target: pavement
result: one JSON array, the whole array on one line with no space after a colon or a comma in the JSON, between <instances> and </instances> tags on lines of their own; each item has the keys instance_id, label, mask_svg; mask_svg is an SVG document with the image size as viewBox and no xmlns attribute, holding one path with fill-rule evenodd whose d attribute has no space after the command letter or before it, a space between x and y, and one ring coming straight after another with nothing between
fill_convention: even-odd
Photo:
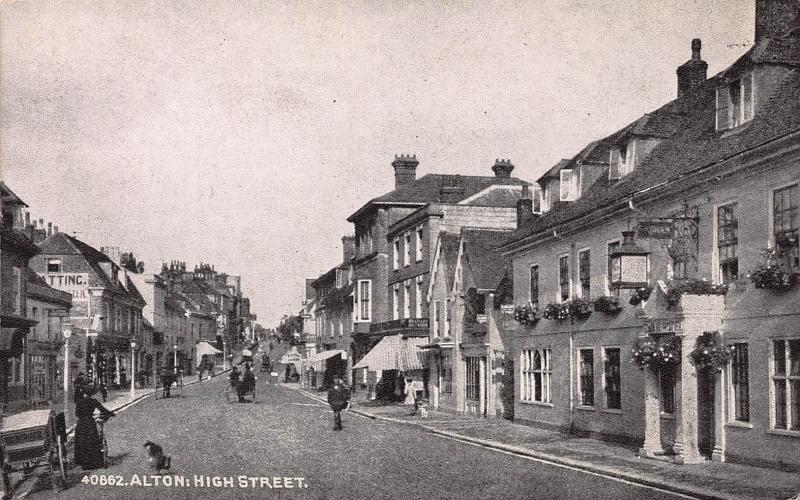
<instances>
[{"instance_id":1,"label":"pavement","mask_svg":"<svg viewBox=\"0 0 800 500\"><path fill-rule=\"evenodd\" d=\"M118 415L105 424L111 465L103 470L85 471L73 466L68 469L67 489L59 491L52 490L46 473L40 473L27 487L17 490L16 498L44 499L57 498L95 499L114 498L135 499L252 499L270 497L299 499L362 498L366 499L555 498L671 499L687 497L667 491L595 474L562 465L546 463L521 455L487 448L408 425L350 414L344 415L344 431L332 431L332 414L327 405L285 385L258 380L256 403L228 402L224 396L227 377L219 377L185 387L180 397L159 399L145 397L118 409ZM170 472L157 476L149 469L143 441L157 442L173 460Z\"/></svg>"},{"instance_id":2,"label":"pavement","mask_svg":"<svg viewBox=\"0 0 800 500\"><path fill-rule=\"evenodd\" d=\"M402 404L363 400L363 394L358 394L352 402L349 412L365 417L397 424L414 426L438 435L495 450L528 457L585 471L653 487L696 498L713 499L755 499L774 498L781 499L800 498L800 475L779 470L735 464L713 462L691 465L681 465L639 457L635 448L593 439L568 436L562 433L517 424L501 419L478 419L465 417L448 412L428 410L428 417L423 419L420 414L409 416L409 407ZM283 384L321 403L325 403L325 393L301 388L298 384Z\"/></svg>"}]
</instances>

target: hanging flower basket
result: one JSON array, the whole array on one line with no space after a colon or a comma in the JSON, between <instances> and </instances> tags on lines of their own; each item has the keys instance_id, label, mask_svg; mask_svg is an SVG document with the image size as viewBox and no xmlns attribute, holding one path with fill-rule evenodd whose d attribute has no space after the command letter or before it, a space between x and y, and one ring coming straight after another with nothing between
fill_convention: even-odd
<instances>
[{"instance_id":1,"label":"hanging flower basket","mask_svg":"<svg viewBox=\"0 0 800 500\"><path fill-rule=\"evenodd\" d=\"M678 305L683 294L696 295L725 295L728 290L728 286L724 284L713 284L704 279L703 280L693 279L681 280L671 281L667 283L666 301L668 308L672 308Z\"/></svg>"},{"instance_id":2,"label":"hanging flower basket","mask_svg":"<svg viewBox=\"0 0 800 500\"><path fill-rule=\"evenodd\" d=\"M514 311L514 319L518 322L523 325L531 325L535 324L538 319L538 309L529 302L528 304L515 306Z\"/></svg>"},{"instance_id":3,"label":"hanging flower basket","mask_svg":"<svg viewBox=\"0 0 800 500\"><path fill-rule=\"evenodd\" d=\"M689 355L691 361L698 371L712 369L716 371L721 371L729 362L733 348L724 345L721 340L719 332L715 331L705 331L697 339L695 348Z\"/></svg>"},{"instance_id":4,"label":"hanging flower basket","mask_svg":"<svg viewBox=\"0 0 800 500\"><path fill-rule=\"evenodd\" d=\"M542 313L542 318L561 321L569 318L572 314L571 307L571 302L570 300L560 303L551 303L546 306Z\"/></svg>"},{"instance_id":5,"label":"hanging flower basket","mask_svg":"<svg viewBox=\"0 0 800 500\"><path fill-rule=\"evenodd\" d=\"M595 311L601 312L607 314L616 314L620 312L622 308L620 304L619 298L614 296L603 296L594 300L593 306Z\"/></svg>"},{"instance_id":6,"label":"hanging flower basket","mask_svg":"<svg viewBox=\"0 0 800 500\"><path fill-rule=\"evenodd\" d=\"M670 365L675 365L680 362L681 352L681 345L680 340L675 334L662 336L657 340L651 336L641 338L637 338L631 350L631 362L635 364L642 370L647 367L654 369L658 369Z\"/></svg>"},{"instance_id":7,"label":"hanging flower basket","mask_svg":"<svg viewBox=\"0 0 800 500\"><path fill-rule=\"evenodd\" d=\"M634 306L638 305L642 302L648 300L651 293L654 287L648 286L636 289L632 292L629 303Z\"/></svg>"}]
</instances>

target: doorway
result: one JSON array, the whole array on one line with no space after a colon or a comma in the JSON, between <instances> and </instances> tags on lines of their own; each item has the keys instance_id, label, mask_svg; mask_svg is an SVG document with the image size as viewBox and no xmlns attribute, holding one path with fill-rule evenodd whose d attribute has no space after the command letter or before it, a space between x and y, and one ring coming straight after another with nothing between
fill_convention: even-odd
<instances>
[{"instance_id":1,"label":"doorway","mask_svg":"<svg viewBox=\"0 0 800 500\"><path fill-rule=\"evenodd\" d=\"M698 413L698 449L701 454L707 458L711 458L715 444L715 425L714 427L715 416L714 407L716 374L714 370L705 369L698 371L698 393L697 397Z\"/></svg>"}]
</instances>

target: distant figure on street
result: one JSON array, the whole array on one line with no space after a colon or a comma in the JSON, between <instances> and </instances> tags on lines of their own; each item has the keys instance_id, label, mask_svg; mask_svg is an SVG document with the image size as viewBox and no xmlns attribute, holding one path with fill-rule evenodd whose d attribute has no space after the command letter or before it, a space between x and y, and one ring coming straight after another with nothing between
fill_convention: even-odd
<instances>
[{"instance_id":1,"label":"distant figure on street","mask_svg":"<svg viewBox=\"0 0 800 500\"><path fill-rule=\"evenodd\" d=\"M160 376L162 384L163 396L165 398L169 398L171 386L175 379L175 376L172 369L168 367L162 368Z\"/></svg>"},{"instance_id":2,"label":"distant figure on street","mask_svg":"<svg viewBox=\"0 0 800 500\"><path fill-rule=\"evenodd\" d=\"M229 375L229 380L231 387L236 388L240 379L241 375L241 373L237 367L233 366L230 374Z\"/></svg>"},{"instance_id":3,"label":"distant figure on street","mask_svg":"<svg viewBox=\"0 0 800 500\"><path fill-rule=\"evenodd\" d=\"M244 372L242 375L242 380L238 383L237 388L238 401L243 404L245 401L244 397L246 393L252 392L255 386L255 377L250 367L250 363L246 363Z\"/></svg>"},{"instance_id":4,"label":"distant figure on street","mask_svg":"<svg viewBox=\"0 0 800 500\"><path fill-rule=\"evenodd\" d=\"M415 386L414 382L412 378L406 379L405 388L404 392L405 396L404 404L409 405L413 405L413 408L408 416L415 416L418 408Z\"/></svg>"},{"instance_id":5,"label":"distant figure on street","mask_svg":"<svg viewBox=\"0 0 800 500\"><path fill-rule=\"evenodd\" d=\"M328 390L327 400L334 414L334 431L338 431L342 430L341 411L347 408L350 400L350 391L344 384L341 377L335 377L333 386Z\"/></svg>"}]
</instances>

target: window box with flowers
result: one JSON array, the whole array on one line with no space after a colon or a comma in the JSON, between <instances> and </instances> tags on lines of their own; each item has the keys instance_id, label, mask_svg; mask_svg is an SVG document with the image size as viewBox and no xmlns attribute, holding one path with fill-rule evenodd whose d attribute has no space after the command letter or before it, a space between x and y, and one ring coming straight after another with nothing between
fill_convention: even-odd
<instances>
[{"instance_id":1,"label":"window box with flowers","mask_svg":"<svg viewBox=\"0 0 800 500\"><path fill-rule=\"evenodd\" d=\"M534 325L539 318L538 315L538 309L530 302L526 303L528 304L515 306L514 311L514 319L519 323L523 325Z\"/></svg>"},{"instance_id":2,"label":"window box with flowers","mask_svg":"<svg viewBox=\"0 0 800 500\"><path fill-rule=\"evenodd\" d=\"M776 239L776 247L767 249L762 253L764 257L764 263L749 274L749 278L754 284L756 288L761 288L776 291L785 291L791 289L797 281L798 273L791 271L784 256L786 246L779 244Z\"/></svg>"},{"instance_id":3,"label":"window box with flowers","mask_svg":"<svg viewBox=\"0 0 800 500\"><path fill-rule=\"evenodd\" d=\"M593 310L593 305L591 301L586 299L577 298L569 302L570 303L569 307L570 311L570 315L577 318L582 320L586 319L592 314Z\"/></svg>"},{"instance_id":4,"label":"window box with flowers","mask_svg":"<svg viewBox=\"0 0 800 500\"><path fill-rule=\"evenodd\" d=\"M681 343L679 338L673 334L669 334L656 338L652 336L648 336L637 338L631 349L631 362L641 369L649 368L657 370L670 365L675 365L680 362L681 352Z\"/></svg>"},{"instance_id":5,"label":"window box with flowers","mask_svg":"<svg viewBox=\"0 0 800 500\"><path fill-rule=\"evenodd\" d=\"M544 309L541 316L546 319L562 321L571 317L571 302L570 300L560 303L549 303Z\"/></svg>"},{"instance_id":6,"label":"window box with flowers","mask_svg":"<svg viewBox=\"0 0 800 500\"><path fill-rule=\"evenodd\" d=\"M622 308L620 304L619 298L614 296L603 296L594 300L593 305L595 311L600 312L611 315L612 314L616 314L620 312Z\"/></svg>"},{"instance_id":7,"label":"window box with flowers","mask_svg":"<svg viewBox=\"0 0 800 500\"><path fill-rule=\"evenodd\" d=\"M691 279L686 280L681 280L671 281L667 283L666 300L668 309L674 308L680 305L683 295L692 295L696 296L711 295L725 295L729 287L725 284L713 284L705 280Z\"/></svg>"},{"instance_id":8,"label":"window box with flowers","mask_svg":"<svg viewBox=\"0 0 800 500\"><path fill-rule=\"evenodd\" d=\"M689 358L698 371L707 370L721 371L727 365L730 360L733 347L724 346L721 340L719 332L715 331L704 331L697 339L695 347L689 354Z\"/></svg>"}]
</instances>

